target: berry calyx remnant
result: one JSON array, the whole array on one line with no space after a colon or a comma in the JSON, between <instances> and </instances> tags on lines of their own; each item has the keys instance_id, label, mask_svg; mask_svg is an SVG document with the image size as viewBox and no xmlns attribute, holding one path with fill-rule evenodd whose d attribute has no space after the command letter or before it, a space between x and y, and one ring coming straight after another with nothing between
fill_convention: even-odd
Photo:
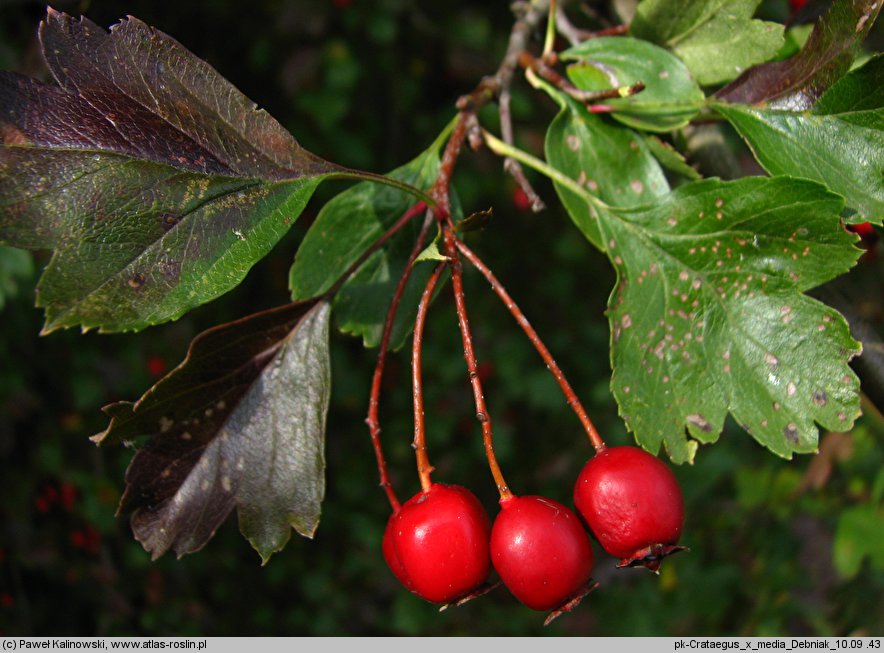
<instances>
[{"instance_id":1,"label":"berry calyx remnant","mask_svg":"<svg viewBox=\"0 0 884 653\"><path fill-rule=\"evenodd\" d=\"M659 458L637 447L629 446L617 446L600 451L586 463L577 480L574 490L575 506L594 536L609 555L620 558L620 566L644 566L656 573L663 558L686 548L677 545L684 521L683 497L675 475Z\"/></svg>"},{"instance_id":2,"label":"berry calyx remnant","mask_svg":"<svg viewBox=\"0 0 884 653\"><path fill-rule=\"evenodd\" d=\"M501 510L493 524L490 543L492 563L504 584L518 600L530 608L541 611L555 610L551 618L563 611L572 609L592 587L589 583L593 565L593 555L590 541L577 515L561 503L542 496L514 496L500 502Z\"/></svg>"},{"instance_id":3,"label":"berry calyx remnant","mask_svg":"<svg viewBox=\"0 0 884 653\"><path fill-rule=\"evenodd\" d=\"M385 560L393 573L407 589L428 601L435 603L450 603L477 591L487 580L491 569L489 549L490 521L484 508L474 494L462 486L433 483L428 490L422 490L406 502L388 520L382 547Z\"/></svg>"}]
</instances>

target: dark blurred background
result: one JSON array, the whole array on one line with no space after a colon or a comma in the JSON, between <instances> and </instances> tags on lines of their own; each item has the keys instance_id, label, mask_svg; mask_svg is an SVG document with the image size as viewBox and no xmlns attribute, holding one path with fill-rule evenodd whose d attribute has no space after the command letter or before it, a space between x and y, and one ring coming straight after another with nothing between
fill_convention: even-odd
<instances>
[{"instance_id":1,"label":"dark blurred background","mask_svg":"<svg viewBox=\"0 0 884 653\"><path fill-rule=\"evenodd\" d=\"M33 307L34 286L48 255L0 251L0 635L664 635L881 635L884 630L884 419L870 401L852 433L821 433L821 454L781 461L729 423L719 443L701 449L693 465L676 468L688 503L683 542L692 549L665 562L659 578L642 570L621 570L596 546L598 588L578 609L543 628L543 615L522 606L503 589L443 613L400 587L384 564L379 545L388 513L364 421L375 352L346 336L333 336L333 396L328 420L327 497L315 540L294 537L265 567L230 519L203 551L178 561L170 554L154 563L132 537L126 519L114 516L131 450L96 448L87 438L107 426L100 407L115 400L134 400L183 358L190 339L204 328L287 301L287 271L298 244L320 207L346 184L323 184L291 232L236 290L177 321L136 334L97 335L68 330L40 338L42 313ZM129 13L175 37L282 122L306 148L337 163L382 173L404 163L426 147L453 115L454 101L498 66L513 19L507 2L369 0L209 0L185 2L86 0L52 5L107 27ZM494 207L492 224L468 238L515 297L557 358L610 445L630 443L609 392L608 325L603 313L614 278L606 260L574 229L545 180L531 177L550 209L533 215L495 158L480 152L462 157L454 182L467 212ZM579 424L529 343L481 279L468 273L467 295L501 465L518 494L544 494L570 505L572 484L591 451ZM424 352L429 439L437 481L470 486L494 515L496 491L486 465L466 377L452 303L445 292L431 309ZM395 487L403 500L419 489L414 467L408 359L401 351L390 362L380 412ZM864 242L867 252L855 270L824 291L848 308L872 346L882 333L882 246L873 231ZM34 36L46 4L0 0L0 68L46 78ZM538 154L555 106L518 79L512 104L519 145ZM720 155L753 172L751 160L732 135L722 131ZM767 0L761 10L776 20L789 16L786 0ZM578 6L571 18L585 28L603 24ZM481 117L496 128L493 110Z\"/></svg>"}]
</instances>

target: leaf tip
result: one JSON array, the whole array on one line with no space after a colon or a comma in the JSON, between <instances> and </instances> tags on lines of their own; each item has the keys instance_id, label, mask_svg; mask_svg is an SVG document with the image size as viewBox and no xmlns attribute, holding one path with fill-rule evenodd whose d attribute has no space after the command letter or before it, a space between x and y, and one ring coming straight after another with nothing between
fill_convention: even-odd
<instances>
[{"instance_id":1,"label":"leaf tip","mask_svg":"<svg viewBox=\"0 0 884 653\"><path fill-rule=\"evenodd\" d=\"M61 327L56 323L48 319L44 325L41 329L39 333L40 336L47 336L60 329Z\"/></svg>"}]
</instances>

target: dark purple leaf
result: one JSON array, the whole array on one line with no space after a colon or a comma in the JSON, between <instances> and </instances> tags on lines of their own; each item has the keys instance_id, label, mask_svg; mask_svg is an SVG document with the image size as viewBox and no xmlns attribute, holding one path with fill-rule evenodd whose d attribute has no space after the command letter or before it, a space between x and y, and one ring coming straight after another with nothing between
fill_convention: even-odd
<instances>
[{"instance_id":1,"label":"dark purple leaf","mask_svg":"<svg viewBox=\"0 0 884 653\"><path fill-rule=\"evenodd\" d=\"M112 417L108 429L92 438L99 444L139 442L145 435L150 438L137 452L126 474L126 488L118 512L130 513L134 535L156 559L171 548L180 556L201 549L236 506L242 531L265 561L287 543L292 527L309 538L317 527L324 490L324 431L330 384L328 357L329 304L313 300L270 310L210 329L195 338L183 363L159 382L135 403L119 402L104 409Z\"/></svg>"},{"instance_id":2,"label":"dark purple leaf","mask_svg":"<svg viewBox=\"0 0 884 653\"><path fill-rule=\"evenodd\" d=\"M170 37L132 17L106 31L89 22L50 9L39 31L44 57L56 84L46 84L12 73L0 73L0 242L24 248L56 250L38 287L37 304L46 309L46 331L76 325L108 331L135 330L172 319L236 286L297 219L319 182L331 174L358 176L305 151L279 123L249 100L217 72Z\"/></svg>"},{"instance_id":3,"label":"dark purple leaf","mask_svg":"<svg viewBox=\"0 0 884 653\"><path fill-rule=\"evenodd\" d=\"M117 152L202 173L281 181L340 169L308 152L274 119L258 107L205 62L193 55L174 39L131 16L106 31L84 17L78 19L50 8L39 32L44 58L59 88L52 95L56 107L62 93L73 97L74 114L56 115L56 121L47 121L39 114L27 122L33 130L25 136L36 143L70 148L85 147ZM32 114L33 104L20 109Z\"/></svg>"},{"instance_id":4,"label":"dark purple leaf","mask_svg":"<svg viewBox=\"0 0 884 653\"><path fill-rule=\"evenodd\" d=\"M762 64L751 68L716 94L717 98L727 102L770 106L772 108L800 111L809 109L832 84L849 70L859 48L880 13L882 2L878 0L836 0L827 14L820 19L803 49L790 59Z\"/></svg>"}]
</instances>

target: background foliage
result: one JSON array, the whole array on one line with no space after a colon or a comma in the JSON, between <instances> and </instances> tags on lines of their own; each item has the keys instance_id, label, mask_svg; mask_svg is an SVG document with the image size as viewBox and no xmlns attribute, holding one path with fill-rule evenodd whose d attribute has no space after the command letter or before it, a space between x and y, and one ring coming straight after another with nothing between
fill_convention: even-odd
<instances>
[{"instance_id":1,"label":"background foliage","mask_svg":"<svg viewBox=\"0 0 884 653\"><path fill-rule=\"evenodd\" d=\"M323 183L294 228L236 290L177 321L136 334L100 335L66 331L39 338L42 316L33 306L33 288L46 259L0 248L0 594L0 633L24 635L730 635L881 635L884 622L884 419L870 401L853 432L822 434L820 455L779 460L728 424L720 442L676 470L687 497L684 543L692 548L663 566L660 579L640 570L615 571L598 547L596 577L603 585L576 611L543 628L541 618L502 590L443 614L401 588L384 565L379 546L389 508L380 490L364 417L375 350L364 350L358 338L332 337L332 400L328 424L328 491L315 540L296 538L264 568L231 519L202 553L176 560L169 555L154 563L133 539L127 521L113 517L131 452L122 448L96 448L86 439L107 425L98 407L117 400L132 400L183 357L190 338L205 328L286 301L289 264L298 242L325 201L348 185ZM402 165L429 144L451 117L453 101L498 65L512 20L507 3L320 0L233 2L162 3L97 1L55 3L56 8L108 26L129 13L175 37L277 117L307 149L343 165L381 172ZM469 236L559 359L610 445L629 442L609 390L608 325L603 313L614 275L608 263L570 225L548 182L535 180L550 209L537 215L528 212L495 158L486 152L462 157L455 183L466 211L495 208L491 226ZM490 408L495 419L497 453L513 488L570 503L571 485L590 452L583 433L536 354L477 274L468 274L466 290ZM431 309L424 354L428 435L438 480L470 486L491 511L496 498L472 412L452 303L444 293ZM390 361L380 416L394 483L403 498L416 491L407 357L400 353ZM870 237L863 260L846 277L817 291L849 314L859 339L884 334L881 243ZM0 67L46 78L33 36L46 5L0 0ZM515 86L514 111L521 147L541 153L544 131L557 107L521 82ZM732 132L717 127L690 135L719 143L713 159L723 177L759 172ZM757 15L782 22L789 11L785 0L767 0ZM880 50L880 22L867 47Z\"/></svg>"}]
</instances>

